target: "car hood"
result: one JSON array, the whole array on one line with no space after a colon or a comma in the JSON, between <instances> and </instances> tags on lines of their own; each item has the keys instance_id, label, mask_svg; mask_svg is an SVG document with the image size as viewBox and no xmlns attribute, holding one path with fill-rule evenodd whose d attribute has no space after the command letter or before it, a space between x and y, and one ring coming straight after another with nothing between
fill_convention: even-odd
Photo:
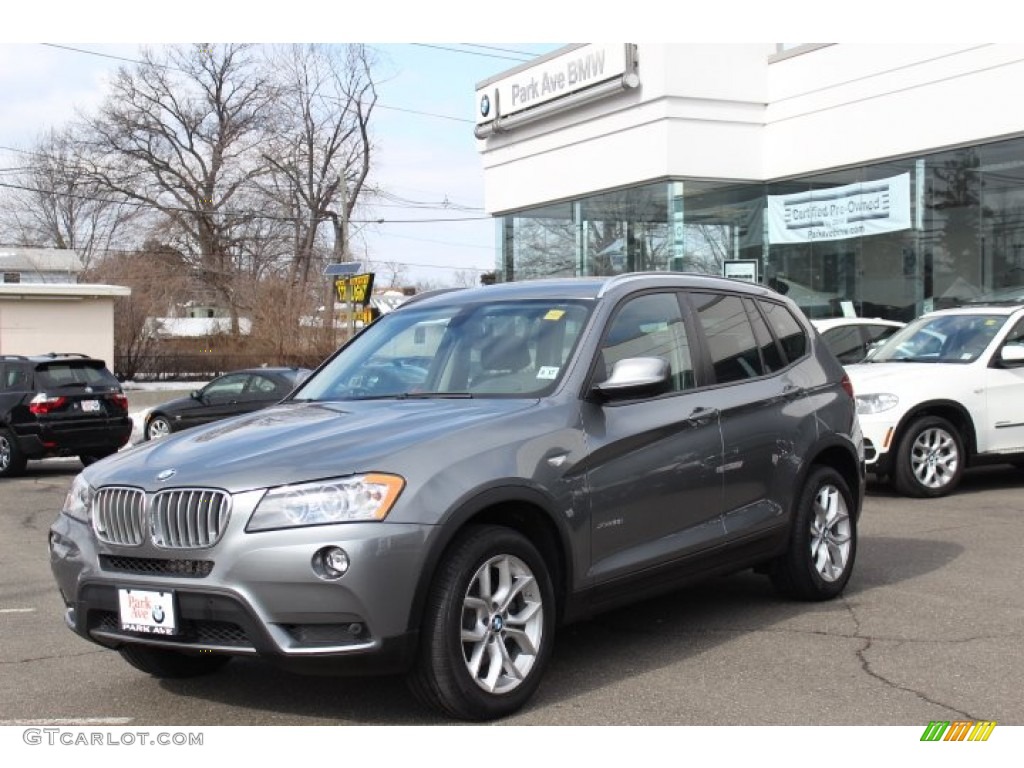
<instances>
[{"instance_id":1,"label":"car hood","mask_svg":"<svg viewBox=\"0 0 1024 768\"><path fill-rule=\"evenodd\" d=\"M867 363L847 365L845 369L852 383L856 395L885 392L899 394L909 391L919 392L939 388L949 388L950 382L961 378L968 373L969 368L968 364L946 363L893 362L889 363Z\"/></svg>"},{"instance_id":2,"label":"car hood","mask_svg":"<svg viewBox=\"0 0 1024 768\"><path fill-rule=\"evenodd\" d=\"M485 423L488 429L500 428L498 422L537 404L538 400L492 399L452 399L350 401L330 403L284 403L244 416L230 418L143 444L105 459L86 470L86 478L95 487L112 484L137 486L148 489L189 486L222 488L234 492L374 470L386 471L401 463L401 452L431 450L424 444ZM161 484L156 475L173 468L174 477Z\"/></svg>"}]
</instances>

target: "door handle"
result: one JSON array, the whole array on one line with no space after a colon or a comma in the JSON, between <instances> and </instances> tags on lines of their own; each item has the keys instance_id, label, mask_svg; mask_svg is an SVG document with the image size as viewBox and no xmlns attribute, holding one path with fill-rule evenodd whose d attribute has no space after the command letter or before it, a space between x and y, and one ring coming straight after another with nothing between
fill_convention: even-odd
<instances>
[{"instance_id":1,"label":"door handle","mask_svg":"<svg viewBox=\"0 0 1024 768\"><path fill-rule=\"evenodd\" d=\"M804 388L793 385L786 385L782 391L782 396L784 400L791 401L801 397L804 393Z\"/></svg>"},{"instance_id":2,"label":"door handle","mask_svg":"<svg viewBox=\"0 0 1024 768\"><path fill-rule=\"evenodd\" d=\"M702 407L696 407L687 418L688 423L695 426L705 424L718 418L720 412L718 408Z\"/></svg>"}]
</instances>

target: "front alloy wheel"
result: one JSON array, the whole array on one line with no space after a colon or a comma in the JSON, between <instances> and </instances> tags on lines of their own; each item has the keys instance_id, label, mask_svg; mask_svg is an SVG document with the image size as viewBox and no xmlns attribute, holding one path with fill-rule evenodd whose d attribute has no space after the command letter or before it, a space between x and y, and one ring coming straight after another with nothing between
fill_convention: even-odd
<instances>
[{"instance_id":1,"label":"front alloy wheel","mask_svg":"<svg viewBox=\"0 0 1024 768\"><path fill-rule=\"evenodd\" d=\"M894 478L895 489L906 495L917 497L936 497L948 494L959 484L964 466L964 451L963 442L956 428L948 421L940 417L924 417L913 422L908 428L898 448Z\"/></svg>"},{"instance_id":2,"label":"front alloy wheel","mask_svg":"<svg viewBox=\"0 0 1024 768\"><path fill-rule=\"evenodd\" d=\"M555 619L554 589L546 561L529 539L509 528L493 525L470 526L455 539L437 570L425 607L419 656L408 683L418 699L448 715L467 720L488 720L509 715L524 705L537 688L552 649Z\"/></svg>"},{"instance_id":3,"label":"front alloy wheel","mask_svg":"<svg viewBox=\"0 0 1024 768\"><path fill-rule=\"evenodd\" d=\"M544 616L543 601L537 581L530 569L522 560L510 555L500 555L483 564L471 580L463 602L463 617L461 638L466 668L476 684L487 693L506 693L515 689L528 677L536 661L544 632Z\"/></svg>"}]
</instances>

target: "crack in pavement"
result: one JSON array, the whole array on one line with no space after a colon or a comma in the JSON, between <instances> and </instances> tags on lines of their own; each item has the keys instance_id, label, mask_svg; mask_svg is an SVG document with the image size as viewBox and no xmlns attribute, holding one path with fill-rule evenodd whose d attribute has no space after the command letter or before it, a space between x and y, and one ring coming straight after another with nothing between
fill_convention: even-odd
<instances>
[{"instance_id":1,"label":"crack in pavement","mask_svg":"<svg viewBox=\"0 0 1024 768\"><path fill-rule=\"evenodd\" d=\"M852 633L827 630L749 627L739 627L719 629L683 629L678 634L682 636L708 636L718 634L741 635L757 633L810 635L863 641L863 645L855 653L863 672L883 684L893 689L910 694L931 705L947 710L962 719L975 720L982 719L944 702L931 698L923 692L890 679L873 668L866 655L875 642L889 642L901 645L926 643L945 644L959 644L987 640L1011 639L1018 637L1018 633L970 636L966 638L937 640L882 636L865 636L861 631L860 621L850 601L842 596L839 600L855 625ZM630 627L623 629L617 626L613 629L600 621L591 621L595 625L618 634L646 635L653 636L661 633L657 630L649 630Z\"/></svg>"},{"instance_id":2,"label":"crack in pavement","mask_svg":"<svg viewBox=\"0 0 1024 768\"><path fill-rule=\"evenodd\" d=\"M978 720L978 718L953 706L931 698L924 693L911 687L899 684L871 668L871 664L865 655L871 648L875 638L862 636L859 619L852 605L849 600L841 596L840 601L850 615L855 627L855 637L863 640L864 644L856 653L863 672L882 683L896 690L908 693L932 705L946 709L963 719Z\"/></svg>"},{"instance_id":3,"label":"crack in pavement","mask_svg":"<svg viewBox=\"0 0 1024 768\"><path fill-rule=\"evenodd\" d=\"M43 661L47 661L101 654L109 652L109 649L100 649L100 650L80 652L76 653L62 654L53 655L8 661L0 660L0 666L5 665L12 665Z\"/></svg>"}]
</instances>

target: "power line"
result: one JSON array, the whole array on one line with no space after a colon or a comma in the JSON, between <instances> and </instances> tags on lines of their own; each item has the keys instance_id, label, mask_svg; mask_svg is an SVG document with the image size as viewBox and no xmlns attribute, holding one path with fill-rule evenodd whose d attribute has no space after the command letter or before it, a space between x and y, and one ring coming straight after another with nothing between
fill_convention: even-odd
<instances>
[{"instance_id":1,"label":"power line","mask_svg":"<svg viewBox=\"0 0 1024 768\"><path fill-rule=\"evenodd\" d=\"M126 57L80 48L64 45L48 43L44 43L40 45L77 53L116 60L144 66L153 66L190 74L176 66ZM382 109L470 124L474 124L476 120L438 113L393 106L377 102L373 106ZM344 102L339 98L323 95L321 98L341 104ZM472 53L467 50L462 53Z\"/></svg>"},{"instance_id":2,"label":"power line","mask_svg":"<svg viewBox=\"0 0 1024 768\"><path fill-rule=\"evenodd\" d=\"M483 53L475 51L469 51L440 45L419 43L410 44L421 48L422 47L469 55L482 56L492 58L502 59L521 62L529 61L529 58L513 57L487 53Z\"/></svg>"},{"instance_id":3,"label":"power line","mask_svg":"<svg viewBox=\"0 0 1024 768\"><path fill-rule=\"evenodd\" d=\"M526 51L522 51L480 44L464 43L460 43L460 45L502 52L518 54L530 58L536 58L538 54Z\"/></svg>"},{"instance_id":4,"label":"power line","mask_svg":"<svg viewBox=\"0 0 1024 768\"><path fill-rule=\"evenodd\" d=\"M418 210L451 210L469 212L484 212L484 209L477 206L469 206L445 200L437 202L411 200L385 190L368 188L365 193L370 198L377 197L391 201L395 204L377 202L371 203L375 207L388 207ZM4 150L49 160L51 156L44 152L25 150L0 144L0 150ZM81 166L71 163L64 163L66 167L84 173L89 171ZM264 188L251 182L243 185L247 189L265 192ZM0 168L0 172L33 171L32 167L4 169ZM60 196L66 193L48 193ZM40 193L47 194L43 191L39 190Z\"/></svg>"},{"instance_id":5,"label":"power line","mask_svg":"<svg viewBox=\"0 0 1024 768\"><path fill-rule=\"evenodd\" d=\"M0 188L8 188L42 194L116 205L127 205L139 208L145 208L167 213L183 213L193 215L197 212L192 209L158 205L141 201L123 200L114 200L64 192L58 192L2 182L0 182ZM388 219L384 218L358 219L349 219L349 224L409 224L432 223L451 223L469 221L480 221L491 220L491 216L476 216L474 217L454 217L411 219ZM287 222L303 221L307 218L303 216L282 216L256 212L234 211L208 211L208 215L226 216Z\"/></svg>"}]
</instances>

